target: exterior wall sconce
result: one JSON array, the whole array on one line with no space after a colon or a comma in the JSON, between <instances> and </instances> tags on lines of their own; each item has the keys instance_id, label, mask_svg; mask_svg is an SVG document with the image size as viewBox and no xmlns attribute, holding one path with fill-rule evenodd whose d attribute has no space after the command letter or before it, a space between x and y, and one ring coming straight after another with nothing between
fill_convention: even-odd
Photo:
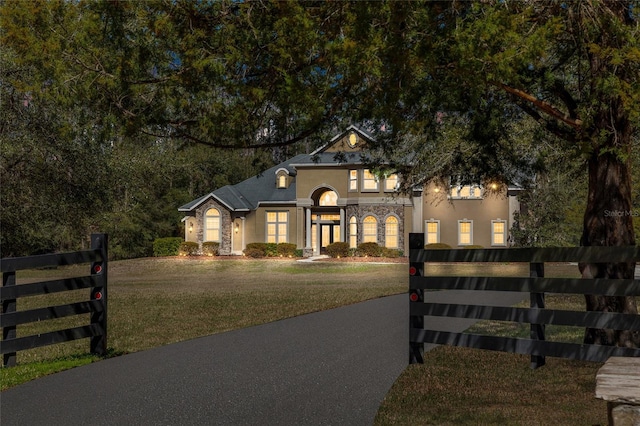
<instances>
[{"instance_id":1,"label":"exterior wall sconce","mask_svg":"<svg viewBox=\"0 0 640 426\"><path fill-rule=\"evenodd\" d=\"M235 225L234 230L236 234L239 232L239 223L237 222L235 222Z\"/></svg>"},{"instance_id":2,"label":"exterior wall sconce","mask_svg":"<svg viewBox=\"0 0 640 426\"><path fill-rule=\"evenodd\" d=\"M193 231L193 223L191 222L189 222L189 233L192 233Z\"/></svg>"}]
</instances>

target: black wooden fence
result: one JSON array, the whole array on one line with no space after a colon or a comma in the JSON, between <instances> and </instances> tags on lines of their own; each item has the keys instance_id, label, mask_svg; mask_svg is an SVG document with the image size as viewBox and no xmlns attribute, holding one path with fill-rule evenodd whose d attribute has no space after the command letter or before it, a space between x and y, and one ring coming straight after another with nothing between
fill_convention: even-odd
<instances>
[{"instance_id":1,"label":"black wooden fence","mask_svg":"<svg viewBox=\"0 0 640 426\"><path fill-rule=\"evenodd\" d=\"M536 368L545 364L545 356L594 361L604 361L611 356L640 356L640 349L545 341L545 325L549 324L590 328L624 330L640 330L640 315L614 313L574 311L545 309L545 293L576 294L593 294L611 296L640 296L640 279L576 279L544 277L544 262L618 263L640 261L640 247L522 248L518 249L424 250L424 234L410 234L410 363L423 363L424 343L451 345L531 355L531 367ZM461 277L425 276L424 264L430 262L524 262L529 264L530 277ZM434 316L525 323L530 324L530 339L489 336L467 333L455 333L430 329L429 322L424 316ZM530 294L530 308L502 307L475 305L429 303L429 290L459 290L525 292Z\"/></svg>"},{"instance_id":2,"label":"black wooden fence","mask_svg":"<svg viewBox=\"0 0 640 426\"><path fill-rule=\"evenodd\" d=\"M102 355L107 353L107 283L108 243L106 234L92 234L91 239L91 250L15 258L5 258L0 260L0 270L2 274L2 286L0 290L0 298L2 302L2 312L0 316L0 325L3 331L0 351L3 355L3 366L12 366L16 364L16 353L28 349L84 338L90 338L90 352ZM16 271L28 269L56 267L84 263L91 263L90 274L86 276L26 284L16 285ZM89 300L65 305L51 306L29 310L17 311L17 300L24 297L69 291L89 288ZM90 323L87 325L23 337L16 337L16 329L18 325L82 314L90 314Z\"/></svg>"}]
</instances>

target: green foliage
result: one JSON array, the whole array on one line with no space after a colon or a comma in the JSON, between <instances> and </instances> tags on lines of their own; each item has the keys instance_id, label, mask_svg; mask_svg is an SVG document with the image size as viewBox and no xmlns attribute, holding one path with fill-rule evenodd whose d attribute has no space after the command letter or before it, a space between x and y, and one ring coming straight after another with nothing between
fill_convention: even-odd
<instances>
[{"instance_id":1,"label":"green foliage","mask_svg":"<svg viewBox=\"0 0 640 426\"><path fill-rule=\"evenodd\" d=\"M365 243L362 243L357 247L358 255L363 257L368 256L374 257L378 257L382 256L383 250L384 249L374 242L369 242Z\"/></svg>"},{"instance_id":2,"label":"green foliage","mask_svg":"<svg viewBox=\"0 0 640 426\"><path fill-rule=\"evenodd\" d=\"M345 242L336 242L329 244L326 248L327 255L333 258L341 258L348 257L350 252L349 249L349 244Z\"/></svg>"},{"instance_id":3,"label":"green foliage","mask_svg":"<svg viewBox=\"0 0 640 426\"><path fill-rule=\"evenodd\" d=\"M302 249L296 249L294 252L294 257L298 258L302 258L304 253Z\"/></svg>"},{"instance_id":4,"label":"green foliage","mask_svg":"<svg viewBox=\"0 0 640 426\"><path fill-rule=\"evenodd\" d=\"M267 256L267 243L259 242L254 242L246 245L246 246L243 252L246 256L256 258L263 257Z\"/></svg>"},{"instance_id":5,"label":"green foliage","mask_svg":"<svg viewBox=\"0 0 640 426\"><path fill-rule=\"evenodd\" d=\"M276 248L277 254L278 256L283 257L295 257L296 245L291 243L279 243Z\"/></svg>"},{"instance_id":6,"label":"green foliage","mask_svg":"<svg viewBox=\"0 0 640 426\"><path fill-rule=\"evenodd\" d=\"M383 247L382 248L381 253L381 257L394 258L402 257L404 253L400 250L391 248Z\"/></svg>"},{"instance_id":7,"label":"green foliage","mask_svg":"<svg viewBox=\"0 0 640 426\"><path fill-rule=\"evenodd\" d=\"M481 249L485 248L481 245L466 245L468 246L463 246L463 249Z\"/></svg>"},{"instance_id":8,"label":"green foliage","mask_svg":"<svg viewBox=\"0 0 640 426\"><path fill-rule=\"evenodd\" d=\"M208 241L210 242L203 242L202 247L202 255L209 256L218 256L219 254L219 249L220 243L218 242L214 242Z\"/></svg>"},{"instance_id":9,"label":"green foliage","mask_svg":"<svg viewBox=\"0 0 640 426\"><path fill-rule=\"evenodd\" d=\"M199 247L198 243L189 241L185 241L180 244L179 247L178 251L178 255L183 256L195 256L199 254ZM204 253L204 248L203 251Z\"/></svg>"},{"instance_id":10,"label":"green foliage","mask_svg":"<svg viewBox=\"0 0 640 426\"><path fill-rule=\"evenodd\" d=\"M444 243L429 243L431 244L426 244L424 248L429 250L430 249L449 249L453 248L449 245Z\"/></svg>"},{"instance_id":11,"label":"green foliage","mask_svg":"<svg viewBox=\"0 0 640 426\"><path fill-rule=\"evenodd\" d=\"M153 245L153 255L157 257L164 256L177 256L181 248L181 245L183 242L182 238L176 237L166 237L154 240Z\"/></svg>"}]
</instances>

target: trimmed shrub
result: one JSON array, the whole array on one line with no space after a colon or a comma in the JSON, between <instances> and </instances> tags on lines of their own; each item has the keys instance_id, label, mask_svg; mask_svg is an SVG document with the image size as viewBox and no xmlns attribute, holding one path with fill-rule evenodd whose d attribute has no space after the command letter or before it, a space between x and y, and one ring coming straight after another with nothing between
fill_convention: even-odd
<instances>
[{"instance_id":1,"label":"trimmed shrub","mask_svg":"<svg viewBox=\"0 0 640 426\"><path fill-rule=\"evenodd\" d=\"M243 251L244 254L249 257L265 257L266 253L267 243L256 242L254 243L249 243Z\"/></svg>"},{"instance_id":2,"label":"trimmed shrub","mask_svg":"<svg viewBox=\"0 0 640 426\"><path fill-rule=\"evenodd\" d=\"M247 257L256 258L261 258L265 257L264 252L264 251L258 248L254 247L252 248L246 248L243 252Z\"/></svg>"},{"instance_id":3,"label":"trimmed shrub","mask_svg":"<svg viewBox=\"0 0 640 426\"><path fill-rule=\"evenodd\" d=\"M266 243L265 246L265 255L268 257L278 257L278 253L277 244L275 243Z\"/></svg>"},{"instance_id":4,"label":"trimmed shrub","mask_svg":"<svg viewBox=\"0 0 640 426\"><path fill-rule=\"evenodd\" d=\"M484 247L480 245L467 245L469 246L465 246L462 248L467 249L483 249Z\"/></svg>"},{"instance_id":5,"label":"trimmed shrub","mask_svg":"<svg viewBox=\"0 0 640 426\"><path fill-rule=\"evenodd\" d=\"M291 243L281 243L277 245L277 250L278 256L285 257L295 257L296 245Z\"/></svg>"},{"instance_id":6,"label":"trimmed shrub","mask_svg":"<svg viewBox=\"0 0 640 426\"><path fill-rule=\"evenodd\" d=\"M402 252L401 250L383 247L382 250L382 257L393 258L401 257L402 256Z\"/></svg>"},{"instance_id":7,"label":"trimmed shrub","mask_svg":"<svg viewBox=\"0 0 640 426\"><path fill-rule=\"evenodd\" d=\"M425 249L451 249L452 247L447 244L443 243L430 243L432 244L427 244L425 245Z\"/></svg>"},{"instance_id":8,"label":"trimmed shrub","mask_svg":"<svg viewBox=\"0 0 640 426\"><path fill-rule=\"evenodd\" d=\"M194 256L199 254L199 247L197 243L195 242L182 242L179 247L178 254L181 256Z\"/></svg>"},{"instance_id":9,"label":"trimmed shrub","mask_svg":"<svg viewBox=\"0 0 640 426\"><path fill-rule=\"evenodd\" d=\"M163 256L178 256L180 246L183 241L183 239L179 237L167 237L165 238L157 238L153 243L153 252L154 256L158 257Z\"/></svg>"},{"instance_id":10,"label":"trimmed shrub","mask_svg":"<svg viewBox=\"0 0 640 426\"><path fill-rule=\"evenodd\" d=\"M358 252L360 256L364 256L379 257L382 255L382 249L377 243L373 242L366 242L368 243L363 243L358 246Z\"/></svg>"},{"instance_id":11,"label":"trimmed shrub","mask_svg":"<svg viewBox=\"0 0 640 426\"><path fill-rule=\"evenodd\" d=\"M345 242L336 242L330 244L326 247L326 251L329 256L333 258L344 257L349 257L349 244Z\"/></svg>"},{"instance_id":12,"label":"trimmed shrub","mask_svg":"<svg viewBox=\"0 0 640 426\"><path fill-rule=\"evenodd\" d=\"M303 249L296 249L294 252L294 257L300 258L303 257L304 253Z\"/></svg>"},{"instance_id":13,"label":"trimmed shrub","mask_svg":"<svg viewBox=\"0 0 640 426\"><path fill-rule=\"evenodd\" d=\"M204 242L202 245L202 254L206 256L218 256L219 254L219 249L220 243L218 242Z\"/></svg>"}]
</instances>

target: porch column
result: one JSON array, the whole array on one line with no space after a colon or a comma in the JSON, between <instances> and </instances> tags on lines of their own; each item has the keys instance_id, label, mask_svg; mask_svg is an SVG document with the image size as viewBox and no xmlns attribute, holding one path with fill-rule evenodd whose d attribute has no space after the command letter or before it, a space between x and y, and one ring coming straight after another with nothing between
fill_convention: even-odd
<instances>
[{"instance_id":1,"label":"porch column","mask_svg":"<svg viewBox=\"0 0 640 426\"><path fill-rule=\"evenodd\" d=\"M309 208L305 208L306 212L306 239L305 248L309 249L312 248L311 245L311 227L312 229L311 222L311 209Z\"/></svg>"},{"instance_id":2,"label":"porch column","mask_svg":"<svg viewBox=\"0 0 640 426\"><path fill-rule=\"evenodd\" d=\"M345 214L345 210L344 208L340 208L340 242L344 242L346 241L345 236L346 238L346 229Z\"/></svg>"}]
</instances>

